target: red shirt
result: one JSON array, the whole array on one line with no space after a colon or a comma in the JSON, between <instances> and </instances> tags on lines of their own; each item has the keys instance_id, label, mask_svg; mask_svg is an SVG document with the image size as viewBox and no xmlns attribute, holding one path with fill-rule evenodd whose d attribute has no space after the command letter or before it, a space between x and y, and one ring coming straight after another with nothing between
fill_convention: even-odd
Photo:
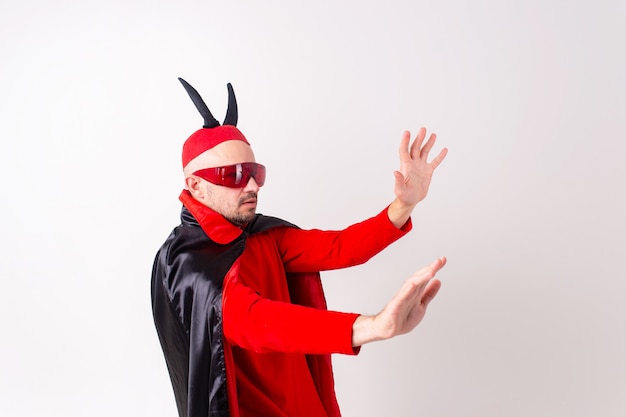
<instances>
[{"instance_id":1,"label":"red shirt","mask_svg":"<svg viewBox=\"0 0 626 417\"><path fill-rule=\"evenodd\" d=\"M365 262L411 229L411 221L398 229L389 221L386 209L376 216L341 231L302 230L288 227L282 227L249 236L246 241L246 250L225 277L222 301L224 344L227 363L234 363L234 370L226 366L227 378L236 380L236 393L229 398L237 398L237 404L231 405L232 416L328 417L338 415L328 404L328 398L320 398L306 360L305 354L326 354L333 353L354 354L359 351L351 346L352 326L359 314L335 312L291 304L287 272L312 272L349 267ZM203 210L204 218L196 218L212 240L226 244L241 234L242 230L211 210Z\"/></svg>"}]
</instances>

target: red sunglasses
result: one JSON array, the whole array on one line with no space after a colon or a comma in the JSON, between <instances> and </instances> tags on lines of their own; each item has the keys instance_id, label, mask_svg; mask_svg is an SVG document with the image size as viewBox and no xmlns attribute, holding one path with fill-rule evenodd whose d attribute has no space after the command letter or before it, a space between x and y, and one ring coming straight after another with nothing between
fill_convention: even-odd
<instances>
[{"instance_id":1,"label":"red sunglasses","mask_svg":"<svg viewBox=\"0 0 626 417\"><path fill-rule=\"evenodd\" d=\"M256 183L260 187L264 185L266 174L266 167L257 163L247 162L237 164L219 167L215 167L203 169L193 172L193 175L196 175L214 184L234 188L242 188L246 186L251 178L254 178Z\"/></svg>"}]
</instances>

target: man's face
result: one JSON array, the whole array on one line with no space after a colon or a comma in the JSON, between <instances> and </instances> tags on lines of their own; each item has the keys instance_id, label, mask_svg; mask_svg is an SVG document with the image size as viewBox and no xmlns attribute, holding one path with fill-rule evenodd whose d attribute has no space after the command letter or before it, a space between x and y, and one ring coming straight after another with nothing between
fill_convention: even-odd
<instances>
[{"instance_id":1,"label":"man's face","mask_svg":"<svg viewBox=\"0 0 626 417\"><path fill-rule=\"evenodd\" d=\"M259 187L254 178L250 178L243 188L231 188L214 184L190 173L191 170L196 171L200 169L230 165L246 162L256 162L254 155L249 145L241 141L234 140L224 142L207 151L191 162L185 170L187 185L194 198L222 215L227 219L238 226L242 226L250 222L255 217Z\"/></svg>"}]
</instances>

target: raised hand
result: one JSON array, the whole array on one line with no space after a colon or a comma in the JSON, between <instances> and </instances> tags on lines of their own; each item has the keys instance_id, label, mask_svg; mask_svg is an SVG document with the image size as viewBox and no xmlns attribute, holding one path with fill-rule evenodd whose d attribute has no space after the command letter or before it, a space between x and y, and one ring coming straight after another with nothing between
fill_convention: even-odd
<instances>
[{"instance_id":1,"label":"raised hand","mask_svg":"<svg viewBox=\"0 0 626 417\"><path fill-rule=\"evenodd\" d=\"M420 323L424 316L429 303L435 297L441 286L441 282L434 278L436 274L446 263L446 257L440 257L428 266L417 271L408 279L404 283L400 290L377 316L359 316L353 326L352 345L357 346L374 341L388 339L411 331Z\"/></svg>"},{"instance_id":2,"label":"raised hand","mask_svg":"<svg viewBox=\"0 0 626 417\"><path fill-rule=\"evenodd\" d=\"M394 191L396 198L389 207L388 212L389 218L394 225L399 228L405 224L417 204L425 198L428 192L433 173L447 155L447 148L443 148L437 156L432 161L428 163L428 155L435 143L436 135L432 133L422 147L426 134L426 129L421 127L412 144L410 144L410 132L404 131L399 149L400 161L400 170L394 172L395 180Z\"/></svg>"},{"instance_id":3,"label":"raised hand","mask_svg":"<svg viewBox=\"0 0 626 417\"><path fill-rule=\"evenodd\" d=\"M414 206L425 198L428 192L432 176L435 170L444 159L447 154L447 148L442 149L440 153L430 162L428 162L429 153L434 145L437 137L433 132L423 146L422 145L426 136L426 128L420 128L416 137L409 148L410 138L410 132L406 131L403 134L399 150L400 162L400 170L394 172L395 180L394 192L399 201L406 206Z\"/></svg>"}]
</instances>

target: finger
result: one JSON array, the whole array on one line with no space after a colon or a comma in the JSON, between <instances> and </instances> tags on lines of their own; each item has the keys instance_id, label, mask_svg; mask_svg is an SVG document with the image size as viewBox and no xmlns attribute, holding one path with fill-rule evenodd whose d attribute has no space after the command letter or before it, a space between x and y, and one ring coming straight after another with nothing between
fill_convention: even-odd
<instances>
[{"instance_id":1,"label":"finger","mask_svg":"<svg viewBox=\"0 0 626 417\"><path fill-rule=\"evenodd\" d=\"M400 161L403 162L408 160L412 157L409 153L410 133L409 131L404 131L401 140L399 150Z\"/></svg>"},{"instance_id":2,"label":"finger","mask_svg":"<svg viewBox=\"0 0 626 417\"><path fill-rule=\"evenodd\" d=\"M421 274L418 276L414 275L410 277L404 282L400 291L399 292L406 301L411 304L418 303L424 290L428 283L434 276L434 272L430 272L426 274Z\"/></svg>"},{"instance_id":3,"label":"finger","mask_svg":"<svg viewBox=\"0 0 626 417\"><path fill-rule=\"evenodd\" d=\"M438 292L441 286L441 281L432 278L424 281L421 285L417 286L414 292L413 292L407 297L404 305L410 308L415 308L419 306L423 309L425 309L435 296Z\"/></svg>"},{"instance_id":4,"label":"finger","mask_svg":"<svg viewBox=\"0 0 626 417\"><path fill-rule=\"evenodd\" d=\"M425 286L425 283L417 283L407 280L403 285L401 289L398 293L398 297L396 300L398 310L409 309L421 303L422 298Z\"/></svg>"},{"instance_id":5,"label":"finger","mask_svg":"<svg viewBox=\"0 0 626 417\"><path fill-rule=\"evenodd\" d=\"M405 282L399 290L385 307L383 311L391 316L395 316L402 313L401 312L420 302L418 297L416 297L416 287L409 282Z\"/></svg>"},{"instance_id":6,"label":"finger","mask_svg":"<svg viewBox=\"0 0 626 417\"><path fill-rule=\"evenodd\" d=\"M420 128L416 137L414 141L411 146L410 153L410 154L413 159L418 157L420 153L420 149L424 139L426 135L426 130L424 127Z\"/></svg>"},{"instance_id":7,"label":"finger","mask_svg":"<svg viewBox=\"0 0 626 417\"><path fill-rule=\"evenodd\" d=\"M393 307L389 306L394 310L400 309L411 306L422 304L425 297L430 301L436 294L441 284L439 280L433 279L437 271L441 269L446 264L447 260L444 256L436 259L433 263L417 271L403 283L401 288L394 297L393 302Z\"/></svg>"},{"instance_id":8,"label":"finger","mask_svg":"<svg viewBox=\"0 0 626 417\"><path fill-rule=\"evenodd\" d=\"M433 169L436 169L445 158L448 152L448 148L444 148L439 154L436 158L434 158L432 162L430 164Z\"/></svg>"},{"instance_id":9,"label":"finger","mask_svg":"<svg viewBox=\"0 0 626 417\"><path fill-rule=\"evenodd\" d=\"M410 288L418 298L424 289L435 276L438 271L446 264L447 260L445 257L438 258L429 265L413 273L405 282L402 288L401 292L408 291Z\"/></svg>"},{"instance_id":10,"label":"finger","mask_svg":"<svg viewBox=\"0 0 626 417\"><path fill-rule=\"evenodd\" d=\"M409 301L416 298L416 297L419 292L418 287L418 283L414 282L410 280L406 280L403 284L399 292L400 298L406 301Z\"/></svg>"},{"instance_id":11,"label":"finger","mask_svg":"<svg viewBox=\"0 0 626 417\"><path fill-rule=\"evenodd\" d=\"M413 285L415 289L413 294L410 295L411 302L415 303L419 303L422 296L426 292L430 282L435 278L436 271L431 269L426 272L411 277L407 280L407 284Z\"/></svg>"},{"instance_id":12,"label":"finger","mask_svg":"<svg viewBox=\"0 0 626 417\"><path fill-rule=\"evenodd\" d=\"M412 293L408 297L410 304L415 304L420 303L422 296L428 285L435 275L433 271L429 271L427 274L418 276L412 276L407 280L407 284L413 287Z\"/></svg>"},{"instance_id":13,"label":"finger","mask_svg":"<svg viewBox=\"0 0 626 417\"><path fill-rule=\"evenodd\" d=\"M412 278L417 278L415 279L420 280L429 275L432 274L432 276L442 268L446 264L447 260L445 257L440 257L435 260L429 265L422 268L416 271L412 276Z\"/></svg>"},{"instance_id":14,"label":"finger","mask_svg":"<svg viewBox=\"0 0 626 417\"><path fill-rule=\"evenodd\" d=\"M447 259L444 255L436 260L431 264L433 267L433 272L436 273L440 270L445 266L447 262Z\"/></svg>"},{"instance_id":15,"label":"finger","mask_svg":"<svg viewBox=\"0 0 626 417\"><path fill-rule=\"evenodd\" d=\"M431 301L435 298L441 287L441 281L437 280L438 279L434 279L429 282L429 284L423 292L422 297L421 303L425 309Z\"/></svg>"},{"instance_id":16,"label":"finger","mask_svg":"<svg viewBox=\"0 0 626 417\"><path fill-rule=\"evenodd\" d=\"M429 152L430 152L436 141L437 136L434 133L430 135L428 140L425 145L421 148L420 153L420 157L425 160L427 160Z\"/></svg>"}]
</instances>

